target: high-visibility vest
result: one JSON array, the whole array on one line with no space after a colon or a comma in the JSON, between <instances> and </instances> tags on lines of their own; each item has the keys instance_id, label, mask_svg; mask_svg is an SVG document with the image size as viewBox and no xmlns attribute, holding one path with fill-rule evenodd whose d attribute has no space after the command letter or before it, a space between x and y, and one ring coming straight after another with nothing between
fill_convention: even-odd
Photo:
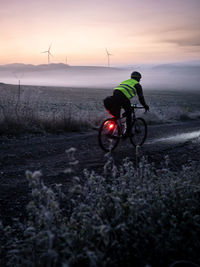
<instances>
[{"instance_id":1,"label":"high-visibility vest","mask_svg":"<svg viewBox=\"0 0 200 267\"><path fill-rule=\"evenodd\" d=\"M135 85L139 83L139 82L134 79L130 79L126 80L120 83L120 85L113 89L115 90L119 90L129 99L130 99L135 96L136 92Z\"/></svg>"}]
</instances>

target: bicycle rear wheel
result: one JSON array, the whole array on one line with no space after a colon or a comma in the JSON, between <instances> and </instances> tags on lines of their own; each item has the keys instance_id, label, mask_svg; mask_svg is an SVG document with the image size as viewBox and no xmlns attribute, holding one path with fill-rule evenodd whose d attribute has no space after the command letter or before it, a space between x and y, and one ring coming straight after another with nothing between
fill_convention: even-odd
<instances>
[{"instance_id":1,"label":"bicycle rear wheel","mask_svg":"<svg viewBox=\"0 0 200 267\"><path fill-rule=\"evenodd\" d=\"M102 124L99 130L98 137L99 144L102 149L107 152L110 151L114 150L117 146L119 142L120 138L120 135L119 126L116 120L117 119L111 118L106 120L102 123Z\"/></svg>"},{"instance_id":2,"label":"bicycle rear wheel","mask_svg":"<svg viewBox=\"0 0 200 267\"><path fill-rule=\"evenodd\" d=\"M136 118L133 122L131 132L132 134L130 138L130 142L136 147L137 145L141 146L145 141L147 136L147 125L144 119L142 118Z\"/></svg>"}]
</instances>

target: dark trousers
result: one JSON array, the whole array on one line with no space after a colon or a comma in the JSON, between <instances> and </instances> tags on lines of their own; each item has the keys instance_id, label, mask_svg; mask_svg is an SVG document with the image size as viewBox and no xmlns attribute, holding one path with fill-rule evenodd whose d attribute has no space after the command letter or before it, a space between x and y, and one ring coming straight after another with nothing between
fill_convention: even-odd
<instances>
[{"instance_id":1,"label":"dark trousers","mask_svg":"<svg viewBox=\"0 0 200 267\"><path fill-rule=\"evenodd\" d=\"M111 112L115 118L120 118L120 113L122 107L125 110L126 114L127 132L129 133L131 130L131 103L129 99L119 90L114 90L113 94L114 100L114 104Z\"/></svg>"}]
</instances>

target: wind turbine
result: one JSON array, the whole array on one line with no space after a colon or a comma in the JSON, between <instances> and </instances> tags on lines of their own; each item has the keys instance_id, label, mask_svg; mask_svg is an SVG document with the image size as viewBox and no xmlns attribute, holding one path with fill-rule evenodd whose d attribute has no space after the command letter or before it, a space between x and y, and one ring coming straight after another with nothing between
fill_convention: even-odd
<instances>
[{"instance_id":1,"label":"wind turbine","mask_svg":"<svg viewBox=\"0 0 200 267\"><path fill-rule=\"evenodd\" d=\"M48 47L50 48L46 51L40 52L43 53L48 53L48 65L50 62L50 56L53 56L50 51L52 44Z\"/></svg>"},{"instance_id":2,"label":"wind turbine","mask_svg":"<svg viewBox=\"0 0 200 267\"><path fill-rule=\"evenodd\" d=\"M110 67L110 57L112 54L108 52L107 48L105 48L108 60L108 67Z\"/></svg>"}]
</instances>

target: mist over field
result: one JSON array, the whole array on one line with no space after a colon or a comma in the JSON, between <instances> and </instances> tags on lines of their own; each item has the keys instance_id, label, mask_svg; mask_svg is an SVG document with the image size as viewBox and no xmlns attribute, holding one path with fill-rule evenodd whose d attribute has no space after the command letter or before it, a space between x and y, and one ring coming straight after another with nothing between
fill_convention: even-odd
<instances>
[{"instance_id":1,"label":"mist over field","mask_svg":"<svg viewBox=\"0 0 200 267\"><path fill-rule=\"evenodd\" d=\"M16 64L0 65L0 82L4 83L15 84L20 80L21 84L27 85L50 86L84 87L93 88L91 87L100 88L112 88L119 84L120 82L129 78L132 71L136 70L141 72L143 77L141 83L145 89L160 89L167 90L165 89L190 90L199 90L200 78L200 62L193 62L191 63L179 64L149 65L138 65L120 68L89 66L71 66L64 64L34 65Z\"/></svg>"}]
</instances>

